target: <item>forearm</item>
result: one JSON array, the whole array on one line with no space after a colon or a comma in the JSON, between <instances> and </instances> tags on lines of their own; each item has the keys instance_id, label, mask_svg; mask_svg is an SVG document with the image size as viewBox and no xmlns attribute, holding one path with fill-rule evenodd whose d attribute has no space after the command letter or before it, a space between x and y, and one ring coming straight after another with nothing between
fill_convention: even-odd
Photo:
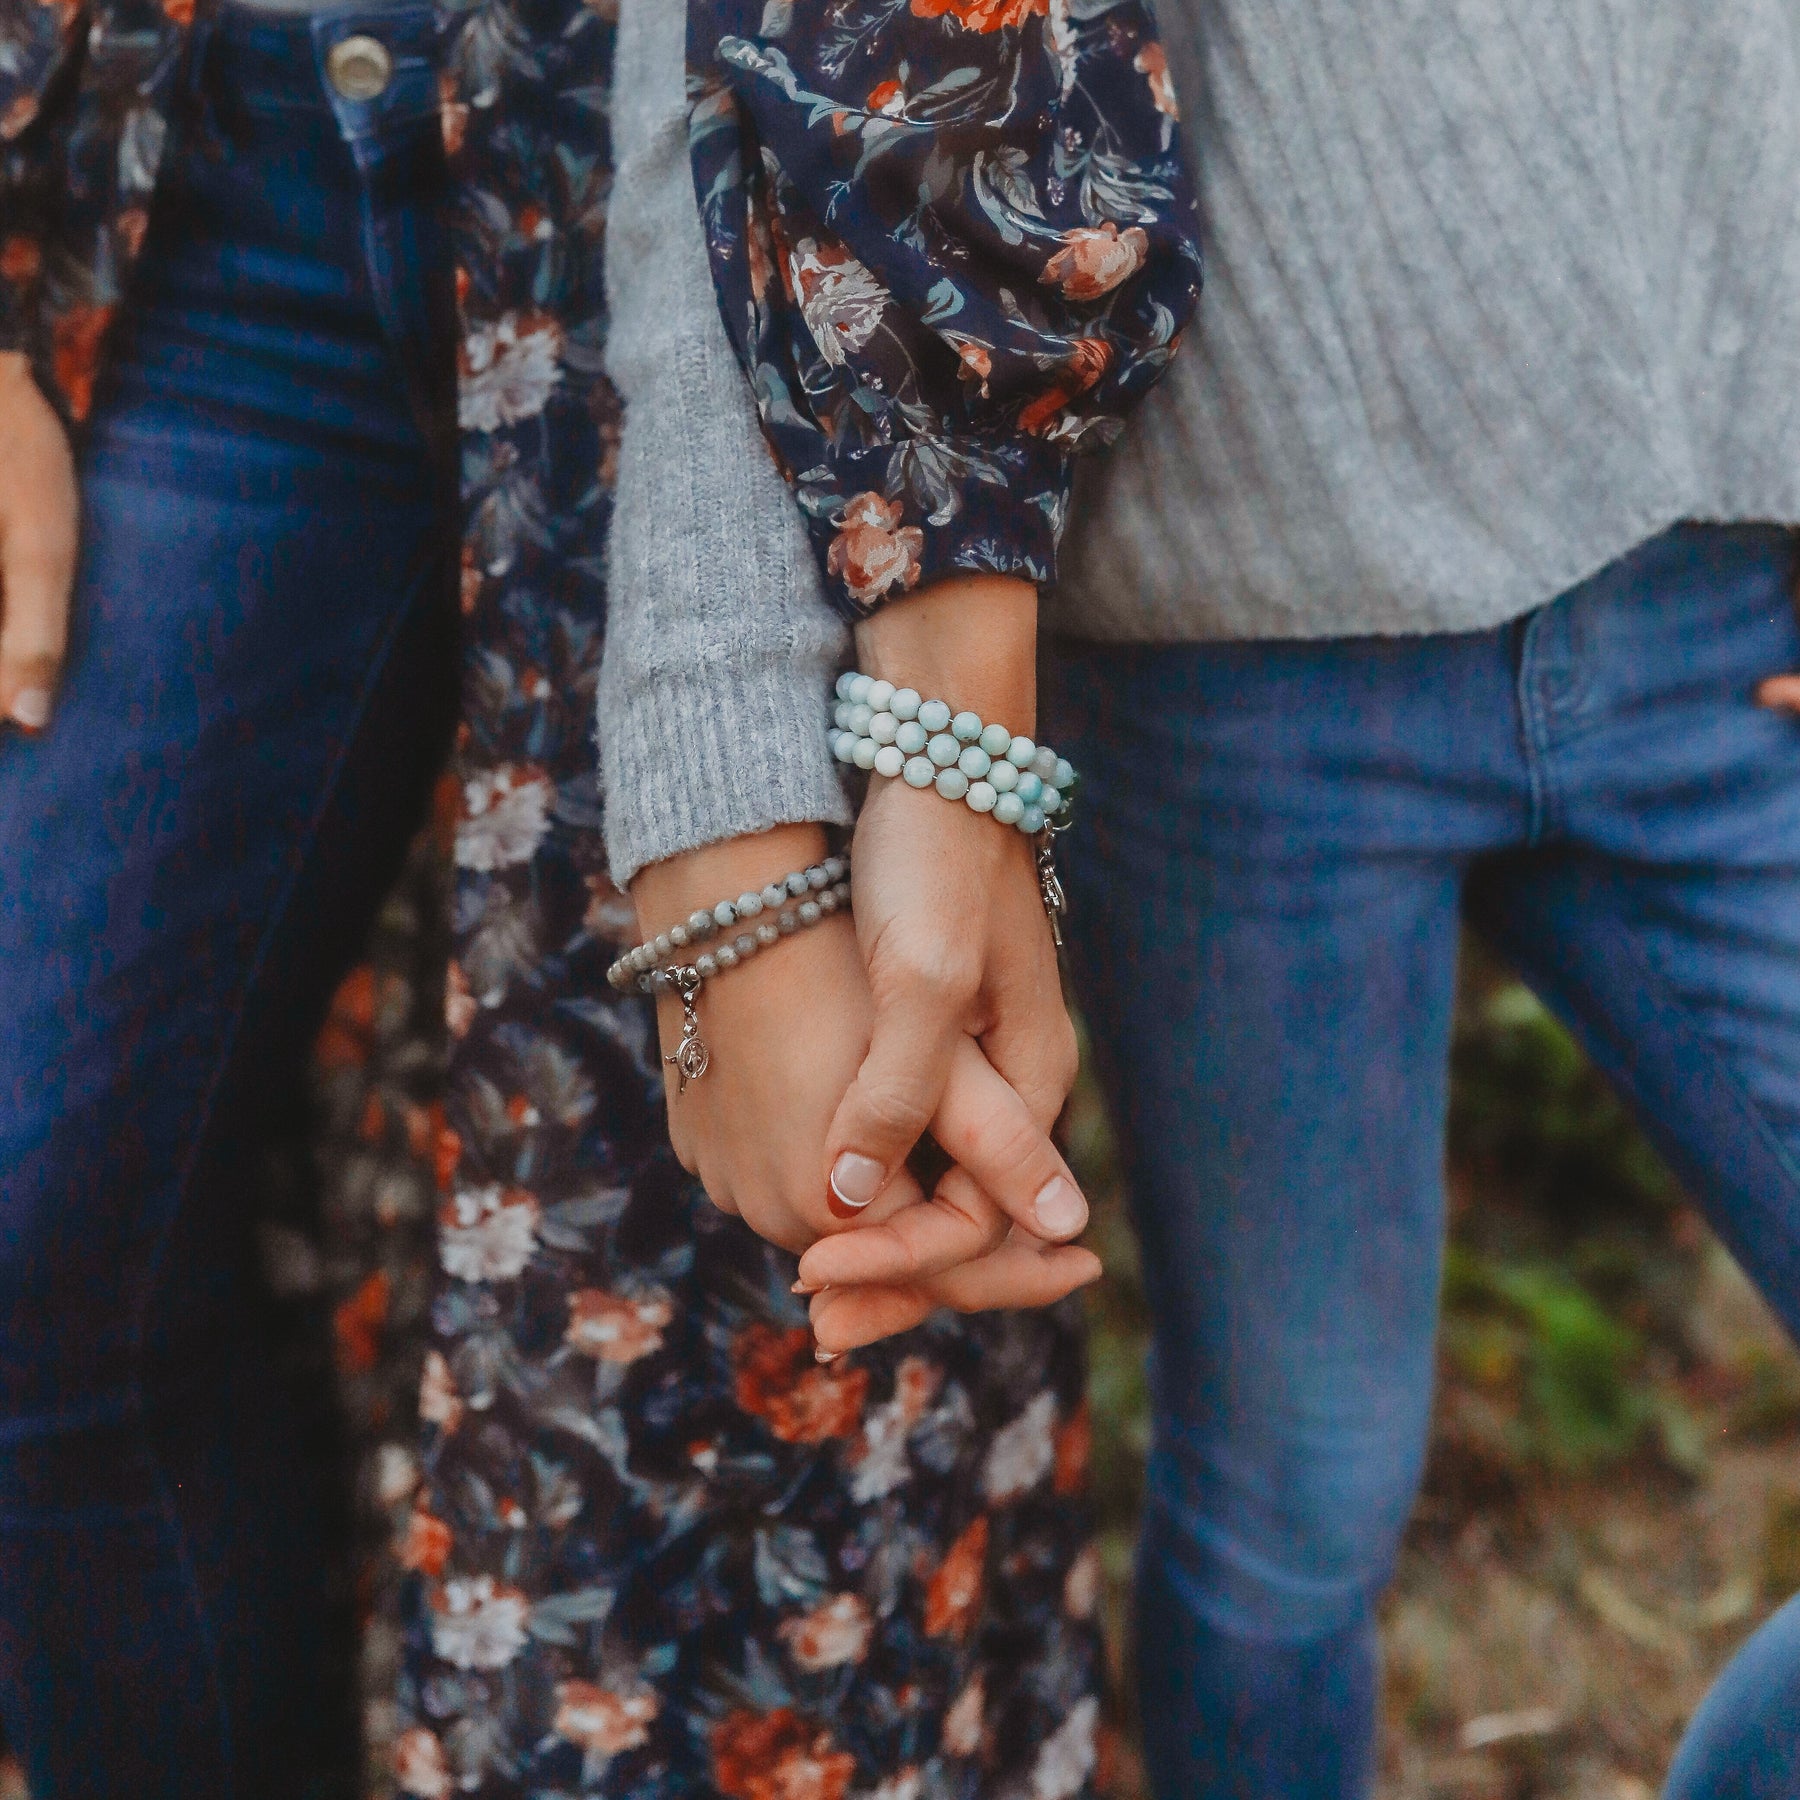
<instances>
[{"instance_id":1,"label":"forearm","mask_svg":"<svg viewBox=\"0 0 1800 1800\"><path fill-rule=\"evenodd\" d=\"M857 666L863 672L976 713L1019 734L1036 729L1037 590L1029 583L1008 577L972 573L943 580L907 599L893 602L855 627Z\"/></svg>"}]
</instances>

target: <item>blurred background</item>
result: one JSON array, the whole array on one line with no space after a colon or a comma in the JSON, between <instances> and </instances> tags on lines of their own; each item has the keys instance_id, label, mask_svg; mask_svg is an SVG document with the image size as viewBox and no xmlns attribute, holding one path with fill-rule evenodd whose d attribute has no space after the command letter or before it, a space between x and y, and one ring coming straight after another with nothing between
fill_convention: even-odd
<instances>
[{"instance_id":1,"label":"blurred background","mask_svg":"<svg viewBox=\"0 0 1800 1800\"><path fill-rule=\"evenodd\" d=\"M1577 1047L1510 974L1472 941L1465 945L1450 1127L1451 1218L1433 1455L1396 1584L1385 1609L1386 1732L1381 1800L1653 1800L1685 1718L1739 1642L1800 1583L1800 1360ZM313 1132L275 1153L267 1175L265 1240L270 1277L292 1304L296 1356L317 1356L329 1330L362 1476L354 1521L361 1552L342 1602L367 1622L365 1691L380 1695L394 1658L392 1560L376 1553L409 1504L415 1358L394 1351L417 1341L430 1290L441 1035L446 813L386 908L365 964L343 985L319 1045ZM1070 1154L1097 1209L1092 1238L1110 1271L1091 1299L1094 1478L1107 1577L1106 1611L1118 1730L1107 1773L1111 1800L1147 1800L1135 1751L1128 1658L1129 1572L1148 1430L1144 1372L1147 1326L1135 1248L1104 1108L1087 1082L1072 1107ZM340 1419L319 1419L319 1454L345 1455ZM0 1752L0 1800L25 1800L23 1786ZM304 1171L318 1157L326 1170L322 1218Z\"/></svg>"}]
</instances>

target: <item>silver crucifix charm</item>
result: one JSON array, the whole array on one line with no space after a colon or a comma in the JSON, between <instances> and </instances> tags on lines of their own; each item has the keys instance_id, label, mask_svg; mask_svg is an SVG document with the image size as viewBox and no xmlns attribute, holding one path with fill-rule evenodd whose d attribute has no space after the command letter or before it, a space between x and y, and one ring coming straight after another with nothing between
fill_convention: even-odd
<instances>
[{"instance_id":1,"label":"silver crucifix charm","mask_svg":"<svg viewBox=\"0 0 1800 1800\"><path fill-rule=\"evenodd\" d=\"M678 1076L678 1098L684 1093L689 1081L699 1079L706 1072L710 1058L709 1050L700 1035L696 1002L703 980L696 969L678 968L668 971L669 983L676 988L683 1010L682 1037L676 1050L664 1056L663 1061L676 1069Z\"/></svg>"},{"instance_id":2,"label":"silver crucifix charm","mask_svg":"<svg viewBox=\"0 0 1800 1800\"><path fill-rule=\"evenodd\" d=\"M1068 909L1066 895L1055 867L1053 851L1054 835L1051 828L1047 827L1038 835L1036 852L1041 898L1052 928L1054 942L1059 949L1064 947L1062 920Z\"/></svg>"}]
</instances>

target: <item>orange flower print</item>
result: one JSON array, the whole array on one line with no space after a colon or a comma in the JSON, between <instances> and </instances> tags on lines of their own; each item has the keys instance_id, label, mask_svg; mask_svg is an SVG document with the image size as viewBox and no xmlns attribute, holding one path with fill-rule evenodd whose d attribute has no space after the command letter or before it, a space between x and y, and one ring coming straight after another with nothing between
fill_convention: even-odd
<instances>
[{"instance_id":1,"label":"orange flower print","mask_svg":"<svg viewBox=\"0 0 1800 1800\"><path fill-rule=\"evenodd\" d=\"M959 372L961 379L979 384L980 394L985 398L988 393L988 380L992 372L992 359L988 348L972 340L950 337L949 340L957 352L961 366Z\"/></svg>"},{"instance_id":2,"label":"orange flower print","mask_svg":"<svg viewBox=\"0 0 1800 1800\"><path fill-rule=\"evenodd\" d=\"M392 1747L392 1768L399 1792L419 1800L448 1800L453 1792L453 1781L442 1746L435 1734L424 1727L416 1727L401 1734Z\"/></svg>"},{"instance_id":3,"label":"orange flower print","mask_svg":"<svg viewBox=\"0 0 1800 1800\"><path fill-rule=\"evenodd\" d=\"M459 424L464 431L491 432L541 414L562 378L562 328L549 316L508 312L495 322L470 327L464 337L459 360Z\"/></svg>"},{"instance_id":4,"label":"orange flower print","mask_svg":"<svg viewBox=\"0 0 1800 1800\"><path fill-rule=\"evenodd\" d=\"M373 1044L373 1026L375 1010L375 978L373 968L365 964L353 969L340 984L333 997L327 1019L314 1042L314 1061L323 1072L362 1067L368 1060Z\"/></svg>"},{"instance_id":5,"label":"orange flower print","mask_svg":"<svg viewBox=\"0 0 1800 1800\"><path fill-rule=\"evenodd\" d=\"M648 1741L649 1727L660 1711L657 1695L645 1687L625 1692L611 1691L589 1681L572 1679L558 1683L556 1688L557 1708L553 1728L557 1735L584 1748L593 1757L610 1757L641 1746Z\"/></svg>"},{"instance_id":6,"label":"orange flower print","mask_svg":"<svg viewBox=\"0 0 1800 1800\"><path fill-rule=\"evenodd\" d=\"M1120 285L1141 267L1148 250L1148 235L1136 225L1121 233L1116 223L1109 220L1100 227L1073 227L1062 234L1062 248L1049 258L1039 283L1058 286L1066 299L1082 302L1094 300Z\"/></svg>"},{"instance_id":7,"label":"orange flower print","mask_svg":"<svg viewBox=\"0 0 1800 1800\"><path fill-rule=\"evenodd\" d=\"M965 29L982 34L989 34L1004 28L1020 29L1031 16L1046 16L1049 0L911 0L911 11L915 17L927 19L951 16Z\"/></svg>"},{"instance_id":8,"label":"orange flower print","mask_svg":"<svg viewBox=\"0 0 1800 1800\"><path fill-rule=\"evenodd\" d=\"M35 279L42 267L42 251L36 240L23 235L16 234L6 238L0 245L0 277L10 282L23 283Z\"/></svg>"},{"instance_id":9,"label":"orange flower print","mask_svg":"<svg viewBox=\"0 0 1800 1800\"><path fill-rule=\"evenodd\" d=\"M599 1289L582 1289L566 1297L570 1316L563 1340L578 1353L612 1364L630 1364L657 1351L663 1343L662 1331L672 1322L675 1307L667 1294L655 1291L639 1295L618 1295Z\"/></svg>"},{"instance_id":10,"label":"orange flower print","mask_svg":"<svg viewBox=\"0 0 1800 1800\"><path fill-rule=\"evenodd\" d=\"M747 266L752 296L759 307L765 302L774 273L774 259L766 223L759 214L751 220L746 236Z\"/></svg>"},{"instance_id":11,"label":"orange flower print","mask_svg":"<svg viewBox=\"0 0 1800 1800\"><path fill-rule=\"evenodd\" d=\"M744 1330L734 1347L737 1404L743 1411L765 1420L773 1434L784 1442L814 1444L852 1435L859 1425L869 1379L867 1370L838 1364L819 1366L812 1359L812 1337L803 1327L785 1330L757 1321Z\"/></svg>"},{"instance_id":12,"label":"orange flower print","mask_svg":"<svg viewBox=\"0 0 1800 1800\"><path fill-rule=\"evenodd\" d=\"M443 1574L453 1542L453 1535L450 1526L422 1507L415 1507L396 1551L403 1568L420 1572L434 1579Z\"/></svg>"},{"instance_id":13,"label":"orange flower print","mask_svg":"<svg viewBox=\"0 0 1800 1800\"><path fill-rule=\"evenodd\" d=\"M983 1598L985 1563L989 1538L989 1523L985 1515L977 1517L951 1546L926 1587L925 1629L928 1635L966 1638L979 1612Z\"/></svg>"},{"instance_id":14,"label":"orange flower print","mask_svg":"<svg viewBox=\"0 0 1800 1800\"><path fill-rule=\"evenodd\" d=\"M554 785L544 771L528 763L508 763L474 773L464 782L461 815L456 837L455 860L459 866L486 874L531 860L550 828L549 811L555 796Z\"/></svg>"},{"instance_id":15,"label":"orange flower print","mask_svg":"<svg viewBox=\"0 0 1800 1800\"><path fill-rule=\"evenodd\" d=\"M826 362L833 367L846 367L848 356L863 349L875 334L891 296L879 279L844 246L801 238L790 256L791 277L800 302L803 320Z\"/></svg>"},{"instance_id":16,"label":"orange flower print","mask_svg":"<svg viewBox=\"0 0 1800 1800\"><path fill-rule=\"evenodd\" d=\"M479 1008L460 962L453 959L449 964L445 1000L445 1025L452 1039L459 1040L466 1035L473 1023Z\"/></svg>"},{"instance_id":17,"label":"orange flower print","mask_svg":"<svg viewBox=\"0 0 1800 1800\"><path fill-rule=\"evenodd\" d=\"M368 1276L351 1295L339 1304L334 1315L334 1334L340 1368L349 1373L365 1373L376 1366L382 1348L382 1332L387 1320L392 1286L385 1271L377 1270Z\"/></svg>"},{"instance_id":18,"label":"orange flower print","mask_svg":"<svg viewBox=\"0 0 1800 1800\"><path fill-rule=\"evenodd\" d=\"M38 98L28 93L22 93L15 98L0 117L0 141L11 141L23 133L37 115L39 108Z\"/></svg>"},{"instance_id":19,"label":"orange flower print","mask_svg":"<svg viewBox=\"0 0 1800 1800\"><path fill-rule=\"evenodd\" d=\"M1070 1565L1064 1579L1063 1590L1063 1610L1072 1618L1083 1621L1092 1619L1097 1609L1101 1590L1101 1563L1097 1545L1089 1544Z\"/></svg>"},{"instance_id":20,"label":"orange flower print","mask_svg":"<svg viewBox=\"0 0 1800 1800\"><path fill-rule=\"evenodd\" d=\"M854 1757L835 1748L828 1733L799 1716L792 1708L782 1707L763 1715L740 1709L715 1724L711 1736L714 1783L729 1800L844 1800L855 1773Z\"/></svg>"},{"instance_id":21,"label":"orange flower print","mask_svg":"<svg viewBox=\"0 0 1800 1800\"><path fill-rule=\"evenodd\" d=\"M179 26L186 28L192 24L195 10L195 0L161 0L162 10L169 20Z\"/></svg>"},{"instance_id":22,"label":"orange flower print","mask_svg":"<svg viewBox=\"0 0 1800 1800\"><path fill-rule=\"evenodd\" d=\"M831 1597L806 1614L783 1621L776 1631L799 1667L811 1673L860 1662L866 1657L875 1622L865 1602L858 1594L846 1593Z\"/></svg>"},{"instance_id":23,"label":"orange flower print","mask_svg":"<svg viewBox=\"0 0 1800 1800\"><path fill-rule=\"evenodd\" d=\"M1070 1496L1080 1493L1086 1481L1092 1441L1091 1411L1085 1399L1056 1431L1053 1472L1053 1486L1056 1494Z\"/></svg>"},{"instance_id":24,"label":"orange flower print","mask_svg":"<svg viewBox=\"0 0 1800 1800\"><path fill-rule=\"evenodd\" d=\"M85 419L91 409L94 379L97 373L101 346L115 309L110 306L78 306L58 316L53 327L53 363L55 379L74 418Z\"/></svg>"},{"instance_id":25,"label":"orange flower print","mask_svg":"<svg viewBox=\"0 0 1800 1800\"><path fill-rule=\"evenodd\" d=\"M882 1497L908 1482L912 1473L907 1447L909 1434L922 1417L941 1384L942 1370L920 1356L907 1356L897 1368L893 1398L869 1411L859 1441L846 1457L852 1469L851 1495L860 1505Z\"/></svg>"},{"instance_id":26,"label":"orange flower print","mask_svg":"<svg viewBox=\"0 0 1800 1800\"><path fill-rule=\"evenodd\" d=\"M1042 395L1021 409L1019 423L1024 430L1035 433L1044 431L1063 413L1069 403L1096 383L1110 364L1113 356L1112 346L1104 339L1092 337L1077 340L1054 385Z\"/></svg>"},{"instance_id":27,"label":"orange flower print","mask_svg":"<svg viewBox=\"0 0 1800 1800\"><path fill-rule=\"evenodd\" d=\"M439 115L442 139L446 155L453 158L461 152L465 141L470 109L468 104L461 99L453 72L444 69L438 77Z\"/></svg>"},{"instance_id":28,"label":"orange flower print","mask_svg":"<svg viewBox=\"0 0 1800 1800\"><path fill-rule=\"evenodd\" d=\"M461 1669L499 1669L510 1663L526 1645L530 1603L523 1590L487 1575L450 1579L432 1592L430 1599L432 1648L439 1657Z\"/></svg>"},{"instance_id":29,"label":"orange flower print","mask_svg":"<svg viewBox=\"0 0 1800 1800\"><path fill-rule=\"evenodd\" d=\"M520 1276L537 1249L537 1228L543 1212L537 1198L522 1188L502 1188L498 1183L461 1188L440 1208L438 1241L441 1266L451 1277L468 1282L508 1281Z\"/></svg>"},{"instance_id":30,"label":"orange flower print","mask_svg":"<svg viewBox=\"0 0 1800 1800\"><path fill-rule=\"evenodd\" d=\"M1054 1466L1055 1448L1053 1432L1056 1416L1056 1398L1051 1391L1037 1394L1022 1413L993 1434L982 1472L983 1489L990 1502L1001 1506L1027 1493L1048 1475Z\"/></svg>"},{"instance_id":31,"label":"orange flower print","mask_svg":"<svg viewBox=\"0 0 1800 1800\"><path fill-rule=\"evenodd\" d=\"M879 84L867 94L865 104L868 111L889 117L898 117L904 112L905 92L902 82L890 79Z\"/></svg>"},{"instance_id":32,"label":"orange flower print","mask_svg":"<svg viewBox=\"0 0 1800 1800\"><path fill-rule=\"evenodd\" d=\"M986 1702L984 1677L978 1672L967 1684L945 1714L941 1730L941 1743L945 1752L954 1756L973 1756L981 1749Z\"/></svg>"},{"instance_id":33,"label":"orange flower print","mask_svg":"<svg viewBox=\"0 0 1800 1800\"><path fill-rule=\"evenodd\" d=\"M854 498L846 509L828 553L828 570L842 578L852 598L865 604L877 601L896 589L905 593L920 581L924 540L921 528L900 526L904 513L902 505L869 491Z\"/></svg>"},{"instance_id":34,"label":"orange flower print","mask_svg":"<svg viewBox=\"0 0 1800 1800\"><path fill-rule=\"evenodd\" d=\"M1157 112L1172 120L1179 120L1180 112L1164 49L1160 42L1150 41L1141 45L1134 59L1133 68L1147 77L1153 105Z\"/></svg>"},{"instance_id":35,"label":"orange flower print","mask_svg":"<svg viewBox=\"0 0 1800 1800\"><path fill-rule=\"evenodd\" d=\"M464 1406L447 1360L439 1351L434 1349L427 1352L422 1370L418 1402L419 1417L425 1422L439 1426L446 1432L454 1431L461 1418Z\"/></svg>"}]
</instances>

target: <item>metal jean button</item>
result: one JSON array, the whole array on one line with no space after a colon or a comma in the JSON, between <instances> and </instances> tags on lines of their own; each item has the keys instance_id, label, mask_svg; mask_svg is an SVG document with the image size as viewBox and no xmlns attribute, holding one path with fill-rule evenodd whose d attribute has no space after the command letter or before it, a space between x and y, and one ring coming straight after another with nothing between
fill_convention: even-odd
<instances>
[{"instance_id":1,"label":"metal jean button","mask_svg":"<svg viewBox=\"0 0 1800 1800\"><path fill-rule=\"evenodd\" d=\"M374 36L359 34L344 38L332 46L327 57L327 75L341 97L354 102L365 102L375 99L385 90L393 75L393 59L386 46Z\"/></svg>"}]
</instances>

